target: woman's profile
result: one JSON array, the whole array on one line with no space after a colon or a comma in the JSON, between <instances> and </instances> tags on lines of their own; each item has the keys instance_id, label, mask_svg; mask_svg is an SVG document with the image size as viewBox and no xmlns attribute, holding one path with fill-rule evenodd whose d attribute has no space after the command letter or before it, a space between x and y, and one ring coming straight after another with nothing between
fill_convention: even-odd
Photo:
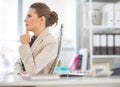
<instances>
[{"instance_id":1,"label":"woman's profile","mask_svg":"<svg viewBox=\"0 0 120 87\"><path fill-rule=\"evenodd\" d=\"M22 34L20 38L21 46L19 48L19 53L20 57L17 61L15 65L15 73L20 73L33 74L31 75L38 74L51 74L51 70L50 69L53 63L54 62L57 55L58 48L58 44L57 40L50 32L49 27L55 24L57 24L58 20L58 16L56 12L55 11L51 11L49 7L44 3L38 2L34 3L29 7L28 13L25 19L26 30L25 34ZM30 39L29 31L33 32L34 34L35 35L31 38Z\"/></svg>"}]
</instances>

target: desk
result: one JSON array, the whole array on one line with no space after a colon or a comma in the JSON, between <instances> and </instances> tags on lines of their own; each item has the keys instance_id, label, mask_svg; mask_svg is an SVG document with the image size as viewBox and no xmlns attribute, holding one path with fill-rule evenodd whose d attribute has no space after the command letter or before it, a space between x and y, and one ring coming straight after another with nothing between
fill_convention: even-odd
<instances>
[{"instance_id":1,"label":"desk","mask_svg":"<svg viewBox=\"0 0 120 87\"><path fill-rule=\"evenodd\" d=\"M26 86L30 87L28 86L43 87L120 87L120 77L103 77L99 78L91 77L87 77L71 78L62 78L55 80L41 80L37 81L25 80L22 79L13 75L9 75L5 80L0 82L0 87L11 86L11 87L16 86Z\"/></svg>"}]
</instances>

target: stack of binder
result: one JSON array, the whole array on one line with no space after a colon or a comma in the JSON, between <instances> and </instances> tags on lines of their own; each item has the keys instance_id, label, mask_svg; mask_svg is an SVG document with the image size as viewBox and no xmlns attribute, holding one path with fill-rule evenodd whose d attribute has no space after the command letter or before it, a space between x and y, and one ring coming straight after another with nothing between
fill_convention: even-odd
<instances>
[{"instance_id":1,"label":"stack of binder","mask_svg":"<svg viewBox=\"0 0 120 87\"><path fill-rule=\"evenodd\" d=\"M115 34L117 33L94 33L93 36L93 54L96 55L119 55L120 53L120 34L119 33Z\"/></svg>"}]
</instances>

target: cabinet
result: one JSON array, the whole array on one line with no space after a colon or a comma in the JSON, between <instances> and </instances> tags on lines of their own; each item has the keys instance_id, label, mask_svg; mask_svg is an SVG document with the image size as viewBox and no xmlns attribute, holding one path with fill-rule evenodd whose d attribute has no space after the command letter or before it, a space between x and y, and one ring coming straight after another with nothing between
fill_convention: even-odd
<instances>
[{"instance_id":1,"label":"cabinet","mask_svg":"<svg viewBox=\"0 0 120 87\"><path fill-rule=\"evenodd\" d=\"M89 33L88 38L89 36L89 45L90 61L90 69L94 69L97 67L95 66L101 67L106 70L108 69L108 70L112 68L120 65L120 32L120 0L86 0L86 5L85 14L86 12L85 19L85 26Z\"/></svg>"}]
</instances>

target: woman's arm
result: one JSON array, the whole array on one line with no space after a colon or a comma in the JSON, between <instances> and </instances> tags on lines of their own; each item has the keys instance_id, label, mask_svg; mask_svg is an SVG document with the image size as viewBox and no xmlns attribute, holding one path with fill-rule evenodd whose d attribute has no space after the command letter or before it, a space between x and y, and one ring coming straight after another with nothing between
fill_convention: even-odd
<instances>
[{"instance_id":1,"label":"woman's arm","mask_svg":"<svg viewBox=\"0 0 120 87\"><path fill-rule=\"evenodd\" d=\"M19 59L18 59L14 66L14 73L17 74L18 74L23 71L22 68L21 60Z\"/></svg>"},{"instance_id":2,"label":"woman's arm","mask_svg":"<svg viewBox=\"0 0 120 87\"><path fill-rule=\"evenodd\" d=\"M57 42L51 42L53 43L49 43L45 45L41 52L39 52L37 56L34 58L33 57L29 44L20 46L19 51L20 55L25 67L27 74L37 74L38 73L48 65L46 64L48 64L53 60L56 58L58 49L58 45Z\"/></svg>"}]
</instances>

